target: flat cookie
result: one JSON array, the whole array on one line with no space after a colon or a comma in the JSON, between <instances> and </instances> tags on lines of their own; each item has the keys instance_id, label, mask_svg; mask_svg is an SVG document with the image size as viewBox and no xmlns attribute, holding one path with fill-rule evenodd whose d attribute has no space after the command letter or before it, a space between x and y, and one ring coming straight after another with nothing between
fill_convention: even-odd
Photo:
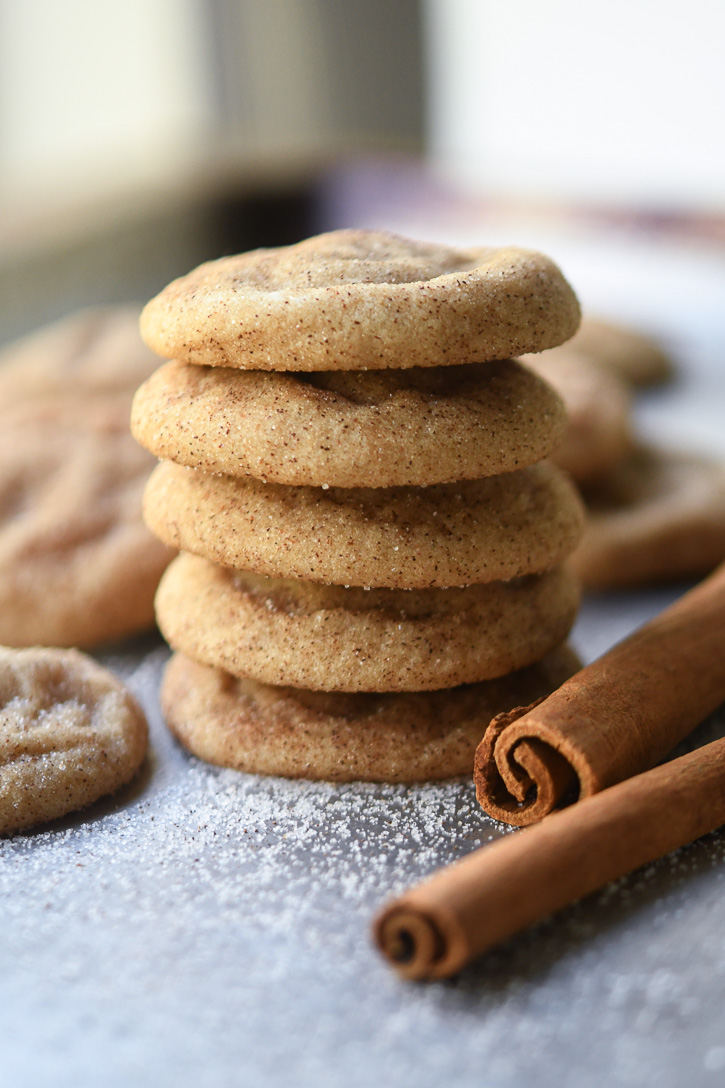
<instances>
[{"instance_id":1,"label":"flat cookie","mask_svg":"<svg viewBox=\"0 0 725 1088\"><path fill-rule=\"evenodd\" d=\"M153 627L153 598L158 579L173 554L149 533L140 517L142 491L152 465L151 457L132 440L127 429L128 396L124 393L85 399L82 411L59 410L54 398L22 403L13 412L0 413L0 643L17 646L47 645L90 646Z\"/></svg>"},{"instance_id":2,"label":"flat cookie","mask_svg":"<svg viewBox=\"0 0 725 1088\"><path fill-rule=\"evenodd\" d=\"M138 325L140 307L110 306L83 310L8 345L0 351L0 410L36 398L76 396L127 392L130 401L135 389L158 367L158 360L141 340Z\"/></svg>"},{"instance_id":3,"label":"flat cookie","mask_svg":"<svg viewBox=\"0 0 725 1088\"><path fill-rule=\"evenodd\" d=\"M144 497L144 515L151 531L170 546L205 557L221 565L275 577L296 578L339 585L370 586L410 589L451 587L503 580L545 570L559 564L574 548L581 532L583 509L573 486L556 467L544 463L489 479L419 488L351 489L291 487L226 476L213 476L165 461L152 473Z\"/></svg>"},{"instance_id":4,"label":"flat cookie","mask_svg":"<svg viewBox=\"0 0 725 1088\"><path fill-rule=\"evenodd\" d=\"M576 297L556 266L543 255L522 249L458 249L412 241L381 231L343 230L321 235L292 246L256 251L207 263L167 287L143 309L140 331L148 344L162 356L187 362L246 369L296 371L383 369L446 365L505 358L558 345L575 333L580 315Z\"/></svg>"},{"instance_id":5,"label":"flat cookie","mask_svg":"<svg viewBox=\"0 0 725 1088\"><path fill-rule=\"evenodd\" d=\"M8 834L52 820L83 807L129 782L140 766L147 750L147 725L143 713L131 695L112 674L87 657L72 650L44 649L10 650L0 646L0 834Z\"/></svg>"},{"instance_id":6,"label":"flat cookie","mask_svg":"<svg viewBox=\"0 0 725 1088\"><path fill-rule=\"evenodd\" d=\"M586 586L595 589L621 588L704 576L725 558L725 464L707 458L642 447L587 495L590 513L580 546L572 557L574 566Z\"/></svg>"},{"instance_id":7,"label":"flat cookie","mask_svg":"<svg viewBox=\"0 0 725 1088\"><path fill-rule=\"evenodd\" d=\"M558 350L537 355L525 355L522 361L553 386L562 398L567 409L568 425L562 440L550 457L553 462L568 472L580 484L589 483L605 475L629 453L633 444L631 424L631 395L629 386L612 371L601 366L590 358L564 345Z\"/></svg>"},{"instance_id":8,"label":"flat cookie","mask_svg":"<svg viewBox=\"0 0 725 1088\"><path fill-rule=\"evenodd\" d=\"M654 339L629 327L595 317L583 316L578 332L567 346L587 355L631 385L648 386L662 383L671 379L674 374L674 365L671 359Z\"/></svg>"},{"instance_id":9,"label":"flat cookie","mask_svg":"<svg viewBox=\"0 0 725 1088\"><path fill-rule=\"evenodd\" d=\"M201 367L172 362L159 369L136 393L131 427L137 440L157 456L209 472L254 476L267 481L291 485L377 487L432 484L495 475L543 460L562 437L566 423L563 405L551 388L517 363L508 361L403 371L333 372L305 375Z\"/></svg>"},{"instance_id":10,"label":"flat cookie","mask_svg":"<svg viewBox=\"0 0 725 1088\"><path fill-rule=\"evenodd\" d=\"M174 655L166 669L161 691L162 711L172 732L191 753L209 762L250 773L336 781L417 782L471 774L475 750L492 717L517 705L527 705L553 691L580 667L576 654L563 645L537 664L500 679L433 693L365 694L324 693L275 687L235 678L224 671L201 665L180 654Z\"/></svg>"},{"instance_id":11,"label":"flat cookie","mask_svg":"<svg viewBox=\"0 0 725 1088\"><path fill-rule=\"evenodd\" d=\"M289 485L380 487L433 484L495 475L532 464L544 458L563 437L566 424L564 406L551 387L516 362L509 361L426 369L331 372L305 375L201 367L172 362L161 368L137 391L132 414L132 430L138 441L158 457L210 472L252 477Z\"/></svg>"},{"instance_id":12,"label":"flat cookie","mask_svg":"<svg viewBox=\"0 0 725 1088\"><path fill-rule=\"evenodd\" d=\"M268 578L218 567L201 558L182 554L171 564L161 582L156 600L157 621L168 643L197 661L265 683L330 691L418 691L449 687L497 677L538 660L566 637L576 615L579 599L578 582L562 567L542 575L457 589L398 590L335 586Z\"/></svg>"}]
</instances>

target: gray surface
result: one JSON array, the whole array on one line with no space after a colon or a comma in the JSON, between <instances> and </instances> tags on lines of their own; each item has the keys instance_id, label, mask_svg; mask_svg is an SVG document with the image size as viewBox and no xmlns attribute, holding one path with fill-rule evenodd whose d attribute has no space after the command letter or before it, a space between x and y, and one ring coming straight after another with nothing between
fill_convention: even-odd
<instances>
[{"instance_id":1,"label":"gray surface","mask_svg":"<svg viewBox=\"0 0 725 1088\"><path fill-rule=\"evenodd\" d=\"M147 647L105 660L128 679L147 707L153 728L153 757L140 787L47 830L17 837L0 845L0 1022L3 1038L0 1083L11 1085L356 1085L436 1085L457 1082L463 1085L698 1085L725 1081L725 1038L721 998L725 981L725 838L717 833L606 890L492 953L449 984L411 985L398 981L369 944L369 918L389 893L504 831L481 814L468 782L418 788L316 785L250 777L207 767L183 755L166 736L156 708L155 685L166 650ZM586 606L577 630L579 643L615 635L629 623L601 601ZM657 611L663 595L636 595L637 615ZM725 730L723 716L699 740Z\"/></svg>"},{"instance_id":2,"label":"gray surface","mask_svg":"<svg viewBox=\"0 0 725 1088\"><path fill-rule=\"evenodd\" d=\"M191 761L170 742L159 719L155 689L166 651L153 640L103 656L143 699L152 724L152 757L141 782L123 794L51 828L0 842L0 1083L15 1086L252 1086L482 1085L498 1088L657 1085L661 1088L725 1084L725 837L716 833L607 889L493 952L451 983L404 985L381 961L369 942L369 922L379 903L427 872L505 831L480 813L468 782L418 788L315 785L237 775ZM716 432L722 421L723 328L722 313L711 305L701 323L692 306L681 311L680 327L691 362L679 389L650 398L642 412L650 429ZM590 598L577 625L576 643L588 660L665 605L678 590ZM701 741L725 731L722 713L695 738ZM661 312L665 331L675 324L670 306Z\"/></svg>"}]
</instances>

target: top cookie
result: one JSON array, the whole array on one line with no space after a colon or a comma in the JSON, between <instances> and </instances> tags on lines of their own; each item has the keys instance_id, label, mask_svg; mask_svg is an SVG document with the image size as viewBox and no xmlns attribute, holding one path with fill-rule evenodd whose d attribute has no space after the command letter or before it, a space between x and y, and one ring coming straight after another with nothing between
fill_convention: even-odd
<instances>
[{"instance_id":1,"label":"top cookie","mask_svg":"<svg viewBox=\"0 0 725 1088\"><path fill-rule=\"evenodd\" d=\"M580 315L576 296L556 266L541 254L516 248L463 250L411 241L381 231L343 230L321 235L292 246L260 250L207 263L171 284L145 307L140 321L143 338L158 354L188 362L245 369L306 371L403 368L493 360L554 347L575 333Z\"/></svg>"}]
</instances>

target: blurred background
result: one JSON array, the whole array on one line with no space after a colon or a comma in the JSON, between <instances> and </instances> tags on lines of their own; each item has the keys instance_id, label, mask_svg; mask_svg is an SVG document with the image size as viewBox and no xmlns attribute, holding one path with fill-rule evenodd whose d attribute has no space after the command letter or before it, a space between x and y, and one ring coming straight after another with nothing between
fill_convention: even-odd
<instances>
[{"instance_id":1,"label":"blurred background","mask_svg":"<svg viewBox=\"0 0 725 1088\"><path fill-rule=\"evenodd\" d=\"M723 253L725 249L725 64L725 6L718 0L610 0L606 5L560 0L255 0L0 0L0 340L6 341L79 305L116 300L144 300L202 260L256 246L288 243L323 229L347 225L383 226L419 237L471 244L504 241L544 248L560 261L586 305L661 333L674 346L695 327L702 333L693 355L722 351Z\"/></svg>"}]
</instances>

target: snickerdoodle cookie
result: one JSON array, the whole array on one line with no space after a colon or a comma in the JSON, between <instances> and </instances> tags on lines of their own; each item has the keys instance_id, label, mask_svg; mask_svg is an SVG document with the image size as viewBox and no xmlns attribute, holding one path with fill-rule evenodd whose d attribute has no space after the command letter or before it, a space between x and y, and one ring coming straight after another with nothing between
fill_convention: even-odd
<instances>
[{"instance_id":1,"label":"snickerdoodle cookie","mask_svg":"<svg viewBox=\"0 0 725 1088\"><path fill-rule=\"evenodd\" d=\"M543 255L522 249L460 249L412 241L381 231L343 230L317 236L292 246L260 250L207 263L169 285L144 308L140 325L145 341L160 355L188 362L247 369L296 371L381 369L433 366L499 359L552 347L573 335L581 317L576 297L557 267Z\"/></svg>"},{"instance_id":2,"label":"snickerdoodle cookie","mask_svg":"<svg viewBox=\"0 0 725 1088\"><path fill-rule=\"evenodd\" d=\"M514 361L422 369L292 374L202 367L171 362L160 368L137 392L132 415L132 431L139 442L159 457L211 472L253 476L281 484L350 487L379 487L432 484L494 475L529 465L545 457L564 435L565 411L560 399L546 383Z\"/></svg>"},{"instance_id":3,"label":"snickerdoodle cookie","mask_svg":"<svg viewBox=\"0 0 725 1088\"><path fill-rule=\"evenodd\" d=\"M655 448L641 447L587 493L589 512L585 533L571 561L585 585L594 589L620 588L704 576L725 558L725 464L708 458Z\"/></svg>"},{"instance_id":4,"label":"snickerdoodle cookie","mask_svg":"<svg viewBox=\"0 0 725 1088\"><path fill-rule=\"evenodd\" d=\"M10 645L93 645L153 626L153 595L159 578L172 553L151 536L141 520L141 491L154 461L134 443L127 425L134 388L150 374L158 362L138 334L138 308L105 307L82 311L11 344L0 353L0 641Z\"/></svg>"},{"instance_id":5,"label":"snickerdoodle cookie","mask_svg":"<svg viewBox=\"0 0 725 1088\"><path fill-rule=\"evenodd\" d=\"M538 663L503 678L437 692L380 694L364 693L325 693L259 684L195 662L181 654L173 655L165 673L161 694L162 708L169 727L191 753L209 762L247 772L336 781L414 782L447 778L471 773L475 749L492 717L517 705L526 705L552 692L580 667L575 654L563 645Z\"/></svg>"},{"instance_id":6,"label":"snickerdoodle cookie","mask_svg":"<svg viewBox=\"0 0 725 1088\"><path fill-rule=\"evenodd\" d=\"M76 651L39 648L12 650L0 647L0 834L12 833L59 817L83 807L129 782L142 763L147 749L147 724L141 709L119 681L95 662Z\"/></svg>"},{"instance_id":7,"label":"snickerdoodle cookie","mask_svg":"<svg viewBox=\"0 0 725 1088\"><path fill-rule=\"evenodd\" d=\"M266 683L331 691L414 691L450 687L500 676L538 660L566 637L576 614L579 598L577 581L563 568L525 578L458 589L399 590L319 585L308 582L277 579L221 568L199 557L183 554L171 563L161 582L156 600L157 622L170 645L198 661Z\"/></svg>"},{"instance_id":8,"label":"snickerdoodle cookie","mask_svg":"<svg viewBox=\"0 0 725 1088\"><path fill-rule=\"evenodd\" d=\"M149 528L168 545L205 557L224 566L282 578L298 578L339 585L378 586L407 589L460 586L507 579L545 570L559 564L578 542L584 513L572 483L555 467L545 463L487 479L419 488L351 489L296 487L260 482L250 477L213 476L165 461L154 470L144 495L144 514Z\"/></svg>"},{"instance_id":9,"label":"snickerdoodle cookie","mask_svg":"<svg viewBox=\"0 0 725 1088\"><path fill-rule=\"evenodd\" d=\"M140 515L142 491L153 464L149 454L134 443L127 430L128 396L110 393L85 400L82 411L59 410L55 398L23 402L12 412L0 412L0 642L9 645L89 646L128 635L154 625L153 597L159 577L173 554L145 528Z\"/></svg>"},{"instance_id":10,"label":"snickerdoodle cookie","mask_svg":"<svg viewBox=\"0 0 725 1088\"><path fill-rule=\"evenodd\" d=\"M127 393L130 401L134 391L158 366L158 360L142 341L138 328L139 306L106 306L80 311L4 347L0 352L0 411L30 399L55 396L79 398L90 394Z\"/></svg>"},{"instance_id":11,"label":"snickerdoodle cookie","mask_svg":"<svg viewBox=\"0 0 725 1088\"><path fill-rule=\"evenodd\" d=\"M599 364L590 357L564 345L555 351L523 356L522 361L554 387L566 405L568 421L566 432L550 458L569 473L581 485L602 477L624 458L632 448L633 440L631 421L631 387L613 371Z\"/></svg>"},{"instance_id":12,"label":"snickerdoodle cookie","mask_svg":"<svg viewBox=\"0 0 725 1088\"><path fill-rule=\"evenodd\" d=\"M648 386L658 384L671 379L674 373L673 361L654 338L627 326L600 318L583 315L578 331L566 346L587 355L631 385L638 386Z\"/></svg>"}]
</instances>

